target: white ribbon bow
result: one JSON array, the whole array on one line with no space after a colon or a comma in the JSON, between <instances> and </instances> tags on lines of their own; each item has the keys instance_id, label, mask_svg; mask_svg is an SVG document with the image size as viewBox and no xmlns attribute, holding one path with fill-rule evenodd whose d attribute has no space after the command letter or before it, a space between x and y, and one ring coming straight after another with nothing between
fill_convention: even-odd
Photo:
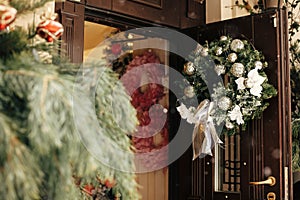
<instances>
[{"instance_id":1,"label":"white ribbon bow","mask_svg":"<svg viewBox=\"0 0 300 200\"><path fill-rule=\"evenodd\" d=\"M183 119L186 119L188 123L195 125L193 132L193 161L198 157L203 157L206 155L213 155L211 150L215 144L221 144L223 143L219 138L214 125L213 119L210 114L214 105L213 103L206 99L199 104L198 108L194 112L191 108L189 109L183 104L177 107L177 109Z\"/></svg>"}]
</instances>

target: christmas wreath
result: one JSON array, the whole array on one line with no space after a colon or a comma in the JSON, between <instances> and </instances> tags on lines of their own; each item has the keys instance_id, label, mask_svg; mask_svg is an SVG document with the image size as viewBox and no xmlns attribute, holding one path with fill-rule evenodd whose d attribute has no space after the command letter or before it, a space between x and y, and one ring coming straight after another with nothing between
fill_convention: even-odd
<instances>
[{"instance_id":1,"label":"christmas wreath","mask_svg":"<svg viewBox=\"0 0 300 200\"><path fill-rule=\"evenodd\" d=\"M159 166L164 165L167 160L167 152L161 151L157 151L168 144L168 132L167 125L168 127L167 119L164 120L164 117L161 108L154 105L158 104L166 95L162 82L162 77L164 77L164 72L162 68L157 67L160 63L159 57L150 49L144 51L142 54L134 56L132 60L127 65L123 66L124 69L120 70L116 69L121 76L127 73L132 74L124 78L123 76L121 79L124 86L129 92L133 88L138 88L131 93L131 103L136 110L139 123L136 133L132 133L131 139L135 153L142 155L143 159L136 159L141 168L150 170L159 164ZM150 82L146 84L145 82ZM142 70L135 70L140 69Z\"/></svg>"},{"instance_id":2,"label":"christmas wreath","mask_svg":"<svg viewBox=\"0 0 300 200\"><path fill-rule=\"evenodd\" d=\"M190 56L190 61L185 63L183 71L184 76L190 85L185 87L183 97L179 99L180 104L177 108L182 117L189 122L198 125L196 132L194 129L194 140L197 134L210 132L210 136L204 135L213 139L216 144L221 142L216 134L215 126L225 125L221 132L231 135L245 129L248 122L253 119L259 118L264 110L268 107L269 103L266 100L276 95L277 91L272 85L268 83L268 78L264 70L268 65L262 53L255 49L251 43L243 39L234 39L229 36L221 36L220 39L215 40L202 46L198 45L196 49ZM222 84L218 84L214 85L212 90L209 91L207 85L208 79L214 76L222 78ZM193 97L202 102L197 108L193 107L187 108L188 103ZM208 102L209 97L214 100ZM206 153L211 154L210 149ZM200 123L202 128L198 127Z\"/></svg>"}]
</instances>

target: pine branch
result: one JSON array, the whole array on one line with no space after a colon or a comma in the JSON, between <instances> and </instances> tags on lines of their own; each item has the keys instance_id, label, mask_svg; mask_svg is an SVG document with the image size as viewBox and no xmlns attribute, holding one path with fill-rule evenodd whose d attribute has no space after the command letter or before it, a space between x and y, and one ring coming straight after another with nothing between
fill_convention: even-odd
<instances>
[{"instance_id":1,"label":"pine branch","mask_svg":"<svg viewBox=\"0 0 300 200\"><path fill-rule=\"evenodd\" d=\"M4 62L9 59L11 59L14 54L17 54L25 50L26 50L27 43L26 42L26 33L19 29L16 29L16 31L10 32L1 32L0 35L0 42L1 46L0 50L1 60L5 61Z\"/></svg>"},{"instance_id":2,"label":"pine branch","mask_svg":"<svg viewBox=\"0 0 300 200\"><path fill-rule=\"evenodd\" d=\"M73 173L88 180L92 180L96 173L100 173L107 177L114 177L118 183L118 187L124 199L139 199L134 174L117 171L113 168L109 168L94 159L85 148L82 143L82 139L87 140L96 147L97 156L108 161L108 166L120 166L127 171L132 171L134 167L133 154L130 150L130 141L126 134L134 131L137 121L134 108L130 105L130 99L112 71L104 67L104 63L99 63L88 66L85 70L78 74L74 73L76 66L62 62L58 65L41 63L34 58L32 52L28 50L18 54L13 54L13 59L6 60L4 65L0 63L0 114L5 116L10 121L6 124L15 125L14 130L18 130L16 137L18 141L14 147L6 146L1 148L0 157L3 166L1 172L1 180L5 181L7 177L15 176L19 169L15 167L9 172L5 166L9 164L7 155L14 153L19 149L23 152L19 160L15 160L13 164L24 170L22 174L23 178L16 182L10 182L5 187L2 199L30 199L32 196L51 199L78 199L79 191L72 179ZM82 78L85 88L75 82L77 77ZM30 190L23 185L24 180L34 188ZM40 176L34 176L33 172L44 175L42 181ZM99 69L102 76L94 73ZM95 92L94 99L89 96ZM5 128L5 124L1 124L1 129ZM74 119L74 109L77 115ZM77 131L81 132L81 139ZM29 167L24 169L24 164ZM86 76L87 72L92 76ZM99 78L95 83L95 77ZM70 71L66 70L69 66Z\"/></svg>"},{"instance_id":3,"label":"pine branch","mask_svg":"<svg viewBox=\"0 0 300 200\"><path fill-rule=\"evenodd\" d=\"M53 1L54 0L31 0L28 2L29 1L19 0L10 0L10 6L15 7L13 8L17 9L18 13L19 14L30 11L32 11L43 6L48 2Z\"/></svg>"},{"instance_id":4,"label":"pine branch","mask_svg":"<svg viewBox=\"0 0 300 200\"><path fill-rule=\"evenodd\" d=\"M21 199L28 200L35 199L39 198L39 185L42 181L43 174L41 169L39 168L38 161L30 149L25 144L20 141L18 137L19 136L14 133L19 132L14 128L17 128L15 123L11 119L4 115L0 113L0 118L1 136L2 134L1 142L4 146L0 152L2 158L1 161L6 161L1 163L0 169L1 169L0 177L0 181L4 184L4 187L0 187L0 199Z\"/></svg>"}]
</instances>

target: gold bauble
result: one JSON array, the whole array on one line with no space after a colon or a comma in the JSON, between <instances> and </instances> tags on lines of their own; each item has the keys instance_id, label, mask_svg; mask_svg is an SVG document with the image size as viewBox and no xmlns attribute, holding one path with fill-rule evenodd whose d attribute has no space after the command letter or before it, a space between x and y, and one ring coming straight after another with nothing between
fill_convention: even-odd
<instances>
[{"instance_id":1,"label":"gold bauble","mask_svg":"<svg viewBox=\"0 0 300 200\"><path fill-rule=\"evenodd\" d=\"M195 70L195 67L193 63L192 62L188 62L184 64L184 73L188 75L190 75L194 74Z\"/></svg>"}]
</instances>

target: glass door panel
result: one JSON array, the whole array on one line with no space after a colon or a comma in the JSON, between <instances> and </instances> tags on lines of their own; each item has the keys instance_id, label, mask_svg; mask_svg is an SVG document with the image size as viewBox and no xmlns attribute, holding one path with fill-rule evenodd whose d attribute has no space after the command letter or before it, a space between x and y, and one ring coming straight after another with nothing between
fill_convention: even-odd
<instances>
[{"instance_id":1,"label":"glass door panel","mask_svg":"<svg viewBox=\"0 0 300 200\"><path fill-rule=\"evenodd\" d=\"M217 146L215 149L215 192L240 192L240 138L239 134L231 136L223 135L221 140L224 142L223 146Z\"/></svg>"}]
</instances>

